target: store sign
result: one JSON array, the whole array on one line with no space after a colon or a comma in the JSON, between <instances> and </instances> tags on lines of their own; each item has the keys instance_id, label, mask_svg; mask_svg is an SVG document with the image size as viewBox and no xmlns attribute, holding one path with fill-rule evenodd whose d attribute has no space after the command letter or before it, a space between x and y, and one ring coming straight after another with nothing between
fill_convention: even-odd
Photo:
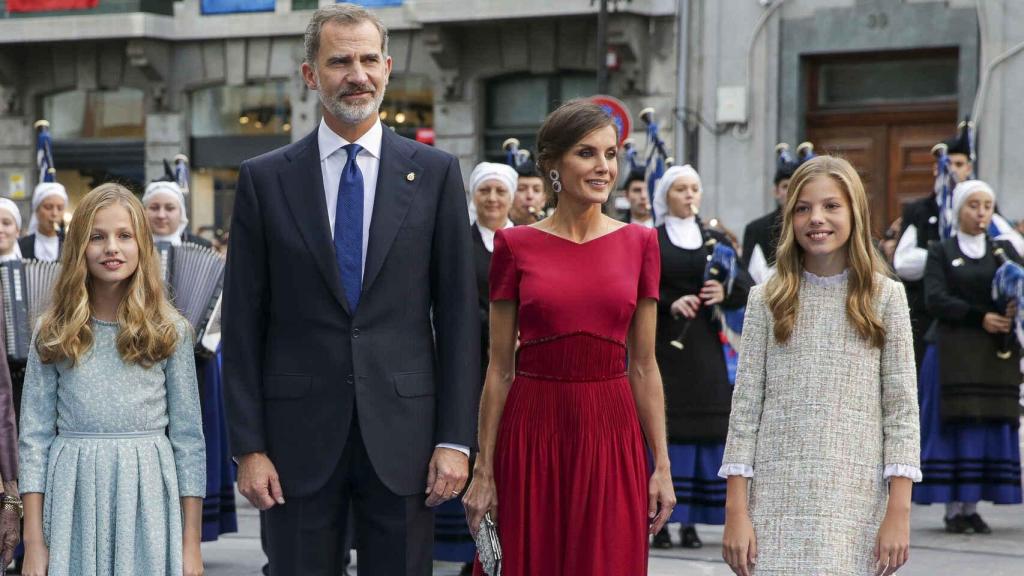
<instances>
[{"instance_id":1,"label":"store sign","mask_svg":"<svg viewBox=\"0 0 1024 576\"><path fill-rule=\"evenodd\" d=\"M8 185L7 196L12 199L17 200L22 200L26 198L26 178L24 173L17 172L13 172L8 174Z\"/></svg>"},{"instance_id":2,"label":"store sign","mask_svg":"<svg viewBox=\"0 0 1024 576\"><path fill-rule=\"evenodd\" d=\"M592 96L591 100L603 108L612 118L615 124L619 138L620 147L632 131L632 121L630 111L622 101L614 97L605 95Z\"/></svg>"},{"instance_id":3,"label":"store sign","mask_svg":"<svg viewBox=\"0 0 1024 576\"><path fill-rule=\"evenodd\" d=\"M99 0L7 0L7 10L12 13L19 12L38 12L68 10L80 10L91 9L97 7Z\"/></svg>"},{"instance_id":4,"label":"store sign","mask_svg":"<svg viewBox=\"0 0 1024 576\"><path fill-rule=\"evenodd\" d=\"M275 9L275 0L201 0L201 13L205 15L254 12L273 12Z\"/></svg>"}]
</instances>

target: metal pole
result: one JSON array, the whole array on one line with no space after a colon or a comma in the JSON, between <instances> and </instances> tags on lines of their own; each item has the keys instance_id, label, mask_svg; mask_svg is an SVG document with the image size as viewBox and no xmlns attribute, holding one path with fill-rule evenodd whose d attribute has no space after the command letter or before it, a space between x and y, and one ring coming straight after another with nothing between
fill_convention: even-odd
<instances>
[{"instance_id":1,"label":"metal pole","mask_svg":"<svg viewBox=\"0 0 1024 576\"><path fill-rule=\"evenodd\" d=\"M597 94L607 94L609 81L607 65L607 54L608 50L607 45L608 19L608 0L600 0L599 5L596 50L597 78Z\"/></svg>"},{"instance_id":2,"label":"metal pole","mask_svg":"<svg viewBox=\"0 0 1024 576\"><path fill-rule=\"evenodd\" d=\"M677 85L675 122L674 126L675 154L679 164L688 164L690 159L686 152L686 134L685 125L687 101L688 66L688 36L690 0L678 0L677 9Z\"/></svg>"}]
</instances>

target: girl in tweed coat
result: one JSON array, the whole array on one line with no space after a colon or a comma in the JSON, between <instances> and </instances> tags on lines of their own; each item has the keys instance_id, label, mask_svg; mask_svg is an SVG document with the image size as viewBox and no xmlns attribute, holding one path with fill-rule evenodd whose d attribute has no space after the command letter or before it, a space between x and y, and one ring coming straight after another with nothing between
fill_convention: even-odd
<instances>
[{"instance_id":1,"label":"girl in tweed coat","mask_svg":"<svg viewBox=\"0 0 1024 576\"><path fill-rule=\"evenodd\" d=\"M785 207L775 276L750 291L726 448L720 475L728 478L723 556L736 574L858 576L893 573L908 560L911 483L920 480L918 411L912 337L904 286L886 276L884 264L871 243L867 196L855 170L846 160L822 155L802 165L793 176L789 198Z\"/></svg>"}]
</instances>

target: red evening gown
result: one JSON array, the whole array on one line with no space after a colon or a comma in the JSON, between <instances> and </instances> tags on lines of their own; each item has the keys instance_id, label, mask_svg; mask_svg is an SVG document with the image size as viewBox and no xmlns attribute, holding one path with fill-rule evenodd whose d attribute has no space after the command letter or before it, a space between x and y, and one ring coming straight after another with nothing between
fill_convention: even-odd
<instances>
[{"instance_id":1,"label":"red evening gown","mask_svg":"<svg viewBox=\"0 0 1024 576\"><path fill-rule=\"evenodd\" d=\"M648 530L647 505L647 451L626 369L626 337L639 299L658 297L660 260L656 231L631 224L581 245L528 226L497 231L490 273L490 300L517 300L520 344L516 360L516 375L506 401L498 432L494 469L498 501L498 530L504 554L504 576L638 576L647 574ZM475 574L483 574L478 563Z\"/></svg>"}]
</instances>

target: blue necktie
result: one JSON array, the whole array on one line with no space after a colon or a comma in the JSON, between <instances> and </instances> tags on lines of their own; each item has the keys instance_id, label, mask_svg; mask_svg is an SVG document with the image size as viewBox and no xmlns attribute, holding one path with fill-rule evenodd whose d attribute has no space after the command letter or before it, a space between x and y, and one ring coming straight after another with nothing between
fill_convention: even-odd
<instances>
[{"instance_id":1,"label":"blue necktie","mask_svg":"<svg viewBox=\"0 0 1024 576\"><path fill-rule=\"evenodd\" d=\"M362 243L364 210L363 205L364 184L362 174L356 162L357 157L362 148L359 144L349 144L343 147L347 154L347 160L341 175L336 206L334 233L334 246L343 288L350 307L350 312L354 315L359 302L362 285Z\"/></svg>"}]
</instances>

